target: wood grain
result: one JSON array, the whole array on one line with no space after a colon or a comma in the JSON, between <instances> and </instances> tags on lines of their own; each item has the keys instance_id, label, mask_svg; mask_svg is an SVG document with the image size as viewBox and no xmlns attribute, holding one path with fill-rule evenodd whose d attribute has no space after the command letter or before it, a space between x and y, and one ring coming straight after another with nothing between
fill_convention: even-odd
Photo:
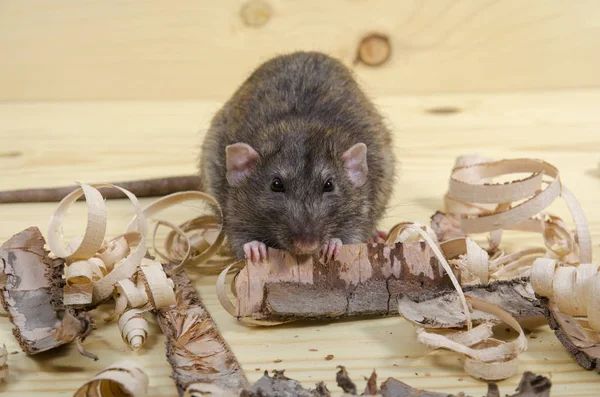
<instances>
[{"instance_id":1,"label":"wood grain","mask_svg":"<svg viewBox=\"0 0 600 397\"><path fill-rule=\"evenodd\" d=\"M266 0L273 13L263 26L248 26L242 21L241 10L247 0L224 0L218 1L181 0L175 4L163 0L129 1L2 0L0 7L0 100L189 99L226 99L252 69L275 54L296 50L320 50L337 57L353 67L368 89L376 96L409 93L496 91L600 86L600 52L600 11L595 0L568 2L561 0L490 0L480 1L424 0L399 1L395 0L310 0L300 1ZM389 36L392 49L391 59L379 68L354 63L361 39L373 32Z\"/></svg>"},{"instance_id":2,"label":"wood grain","mask_svg":"<svg viewBox=\"0 0 600 397\"><path fill-rule=\"evenodd\" d=\"M590 222L596 259L600 254L600 170L598 166L600 159L600 90L582 91L498 94L399 96L377 99L395 133L395 148L401 160L399 181L395 187L394 201L381 227L385 229L402 220L426 221L441 206L450 171L456 155L478 153L492 158L541 157L561 169L562 180L580 200ZM217 103L208 101L152 102L103 102L25 103L0 103L0 188L7 189L71 184L75 180L90 182L194 173L198 146ZM344 364L360 390L366 385L361 376L368 376L375 367L380 379L393 376L417 388L457 394L461 391L474 396L485 395L486 385L470 378L464 373L456 355L446 352L432 352L416 342L414 327L399 317L370 320L292 324L270 329L248 328L238 323L220 307L216 297L213 277L204 277L191 273L205 304L238 358L250 381L256 381L265 369L287 369L286 374L311 388L317 380L326 380L330 390L335 390L335 365ZM85 347L100 356L98 363L79 356L74 346L30 358L20 352L6 319L0 318L0 338L15 355L9 355L10 377L0 390L5 395L19 397L69 395L96 372L120 358L133 357L145 366L150 376L150 396L175 396L176 392L165 357L164 339L155 323L151 322L151 333L145 348L135 354L123 344L116 325L105 325L101 318L110 308L102 308L96 315L99 327L86 342ZM552 396L595 396L600 385L600 376L582 369L572 360L547 326L536 329L526 325L536 336L528 338L529 350L522 355L519 368L552 377ZM0 243L28 226L37 225L45 233L54 205L50 203L0 205ZM113 236L123 231L133 212L125 200L108 201L109 219L108 234ZM85 205L76 202L65 221L65 236L72 236L82 231ZM511 248L542 244L538 236L509 232L505 240ZM192 203L169 211L165 216L176 222L194 216L201 208ZM520 377L516 376L500 384L501 390L514 390ZM567 217L565 206L558 202L552 210ZM335 357L329 361L324 358L330 354Z\"/></svg>"}]
</instances>

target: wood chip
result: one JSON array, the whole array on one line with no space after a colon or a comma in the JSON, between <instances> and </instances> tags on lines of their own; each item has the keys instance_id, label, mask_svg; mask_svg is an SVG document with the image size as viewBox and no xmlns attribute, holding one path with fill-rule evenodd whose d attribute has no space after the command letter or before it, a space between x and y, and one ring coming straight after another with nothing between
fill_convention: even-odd
<instances>
[{"instance_id":1,"label":"wood chip","mask_svg":"<svg viewBox=\"0 0 600 397\"><path fill-rule=\"evenodd\" d=\"M272 378L266 370L264 375L251 387L242 391L241 396L250 397L279 397L284 396L315 397L324 397L330 395L323 381L318 383L313 391L305 389L296 381L285 376L283 371L274 371ZM465 397L465 393L461 392L457 395L445 393L439 393L416 389L394 378L389 378L377 388L375 371L369 379L364 395L375 395L383 397ZM524 372L515 394L505 396L510 397L550 397L551 381L543 376L536 375L530 372ZM345 368L341 365L336 375L337 385L348 395L357 395L355 384L349 377ZM491 382L488 387L488 393L486 397L499 397L498 386Z\"/></svg>"},{"instance_id":2,"label":"wood chip","mask_svg":"<svg viewBox=\"0 0 600 397\"><path fill-rule=\"evenodd\" d=\"M239 395L242 397L274 397L278 396L295 397L307 397L328 396L329 394L326 388L318 388L315 390L308 390L302 387L298 381L289 378L284 375L284 371L274 371L274 375L271 377L266 370L263 376L254 384L250 387L243 390Z\"/></svg>"},{"instance_id":3,"label":"wood chip","mask_svg":"<svg viewBox=\"0 0 600 397\"><path fill-rule=\"evenodd\" d=\"M338 386L346 393L355 395L357 391L356 385L354 383L350 378L346 369L344 366L338 366L339 371L336 374L336 382Z\"/></svg>"}]
</instances>

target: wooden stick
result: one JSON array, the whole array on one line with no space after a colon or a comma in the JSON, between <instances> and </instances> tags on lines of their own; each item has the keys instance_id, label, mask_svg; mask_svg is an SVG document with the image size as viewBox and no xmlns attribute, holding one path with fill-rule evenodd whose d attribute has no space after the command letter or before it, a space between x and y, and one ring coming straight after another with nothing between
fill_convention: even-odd
<instances>
[{"instance_id":1,"label":"wooden stick","mask_svg":"<svg viewBox=\"0 0 600 397\"><path fill-rule=\"evenodd\" d=\"M37 227L31 227L15 235L0 247L0 263L3 263L6 277L5 285L0 296L0 302L8 313L10 321L16 326L12 331L24 352L34 354L49 350L86 335L91 329L91 319L86 313L63 307L62 299L63 289L62 277L64 266L64 259L50 259L49 252L44 249L45 240Z\"/></svg>"},{"instance_id":2,"label":"wooden stick","mask_svg":"<svg viewBox=\"0 0 600 397\"><path fill-rule=\"evenodd\" d=\"M187 176L179 176L141 180L115 182L114 184L132 192L136 197L150 197L163 196L177 192L191 190L198 190L200 187L200 178L196 175L189 175ZM67 195L79 187L77 186L69 186L67 187L40 188L5 191L0 191L0 203L21 203L44 202L59 202ZM116 189L103 191L103 196L107 199L116 199L127 198L122 192Z\"/></svg>"},{"instance_id":3,"label":"wooden stick","mask_svg":"<svg viewBox=\"0 0 600 397\"><path fill-rule=\"evenodd\" d=\"M171 277L175 284L176 305L166 309L157 311L157 321L166 337L167 358L173 369L173 375L180 397L191 384L205 383L214 384L219 387L226 390L239 393L248 383L238 362L233 353L220 333L210 315L204 306L194 286L184 270ZM165 266L167 272L171 266Z\"/></svg>"}]
</instances>

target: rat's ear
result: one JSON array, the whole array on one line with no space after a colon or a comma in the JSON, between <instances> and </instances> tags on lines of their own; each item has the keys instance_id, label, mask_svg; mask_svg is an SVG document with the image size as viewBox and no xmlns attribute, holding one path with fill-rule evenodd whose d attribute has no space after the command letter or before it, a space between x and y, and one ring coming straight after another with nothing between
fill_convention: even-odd
<instances>
[{"instance_id":1,"label":"rat's ear","mask_svg":"<svg viewBox=\"0 0 600 397\"><path fill-rule=\"evenodd\" d=\"M236 143L226 147L226 171L227 169L226 177L228 182L231 186L235 186L241 183L246 178L255 162L259 158L259 154L254 148L247 144L243 143Z\"/></svg>"},{"instance_id":2,"label":"rat's ear","mask_svg":"<svg viewBox=\"0 0 600 397\"><path fill-rule=\"evenodd\" d=\"M346 170L351 181L355 187L361 187L366 182L368 173L367 156L367 146L363 143L357 143L345 152L343 153L342 158Z\"/></svg>"}]
</instances>

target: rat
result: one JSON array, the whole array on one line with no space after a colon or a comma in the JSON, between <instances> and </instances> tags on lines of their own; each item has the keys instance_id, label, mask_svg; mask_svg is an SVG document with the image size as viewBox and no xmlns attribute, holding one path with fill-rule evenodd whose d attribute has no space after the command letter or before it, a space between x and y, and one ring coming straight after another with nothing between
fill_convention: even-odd
<instances>
[{"instance_id":1,"label":"rat","mask_svg":"<svg viewBox=\"0 0 600 397\"><path fill-rule=\"evenodd\" d=\"M201 146L199 171L202 189L216 198L223 211L223 230L235 257L259 262L267 259L267 247L284 250L296 255L322 255L329 260L337 255L342 245L366 242L376 233L376 226L386 210L394 184L396 160L392 148L391 133L382 116L354 78L352 71L337 59L322 53L301 51L273 57L255 69L214 116Z\"/></svg>"}]
</instances>

